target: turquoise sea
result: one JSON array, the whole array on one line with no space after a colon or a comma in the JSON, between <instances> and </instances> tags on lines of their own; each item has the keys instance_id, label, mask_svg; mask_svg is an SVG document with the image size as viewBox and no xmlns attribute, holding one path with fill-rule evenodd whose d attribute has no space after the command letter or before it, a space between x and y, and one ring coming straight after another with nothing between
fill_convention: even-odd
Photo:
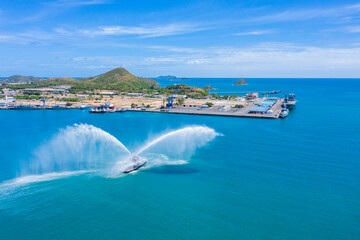
<instances>
[{"instance_id":1,"label":"turquoise sea","mask_svg":"<svg viewBox=\"0 0 360 240\"><path fill-rule=\"evenodd\" d=\"M191 79L183 83L201 86L211 85L221 91L263 91L282 90L281 96L286 92L296 93L298 104L286 119L269 120L240 118L127 112L101 115L79 110L52 111L48 110L30 111L0 110L0 239L222 239L327 239L360 239L360 79L247 79L249 86L233 86L234 79ZM123 144L132 152L142 152L138 155L149 160L146 166L135 173L125 175L118 172L129 159ZM176 83L162 81L162 86Z\"/></svg>"}]
</instances>

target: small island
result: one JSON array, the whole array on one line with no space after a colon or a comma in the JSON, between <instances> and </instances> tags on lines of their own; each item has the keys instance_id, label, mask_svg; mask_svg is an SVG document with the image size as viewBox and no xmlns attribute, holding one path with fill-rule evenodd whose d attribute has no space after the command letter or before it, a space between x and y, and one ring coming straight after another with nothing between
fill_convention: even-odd
<instances>
[{"instance_id":1,"label":"small island","mask_svg":"<svg viewBox=\"0 0 360 240\"><path fill-rule=\"evenodd\" d=\"M206 85L203 89L207 91L210 90L216 90L216 89L209 85L207 87Z\"/></svg>"},{"instance_id":2,"label":"small island","mask_svg":"<svg viewBox=\"0 0 360 240\"><path fill-rule=\"evenodd\" d=\"M236 85L248 85L248 84L245 79L241 79L237 81L233 84Z\"/></svg>"},{"instance_id":3,"label":"small island","mask_svg":"<svg viewBox=\"0 0 360 240\"><path fill-rule=\"evenodd\" d=\"M41 80L43 79L39 77L30 76L14 75L7 78L8 79L0 80L0 82L9 83L28 83Z\"/></svg>"},{"instance_id":4,"label":"small island","mask_svg":"<svg viewBox=\"0 0 360 240\"><path fill-rule=\"evenodd\" d=\"M178 79L177 78L176 76L168 75L164 76L159 76L156 78L164 80L171 80L169 81L174 80Z\"/></svg>"}]
</instances>

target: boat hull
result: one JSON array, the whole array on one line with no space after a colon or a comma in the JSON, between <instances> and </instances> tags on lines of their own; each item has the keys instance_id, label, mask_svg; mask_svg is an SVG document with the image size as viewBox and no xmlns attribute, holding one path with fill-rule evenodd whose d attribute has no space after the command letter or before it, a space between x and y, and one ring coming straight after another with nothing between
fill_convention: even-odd
<instances>
[{"instance_id":1,"label":"boat hull","mask_svg":"<svg viewBox=\"0 0 360 240\"><path fill-rule=\"evenodd\" d=\"M294 109L296 105L296 100L291 100L293 101L289 101L286 103L286 107L290 110Z\"/></svg>"},{"instance_id":2,"label":"boat hull","mask_svg":"<svg viewBox=\"0 0 360 240\"><path fill-rule=\"evenodd\" d=\"M89 111L89 113L107 113L107 111Z\"/></svg>"},{"instance_id":3,"label":"boat hull","mask_svg":"<svg viewBox=\"0 0 360 240\"><path fill-rule=\"evenodd\" d=\"M128 169L122 172L125 173L130 173L137 170L146 164L146 162L143 163L135 165L129 169Z\"/></svg>"}]
</instances>

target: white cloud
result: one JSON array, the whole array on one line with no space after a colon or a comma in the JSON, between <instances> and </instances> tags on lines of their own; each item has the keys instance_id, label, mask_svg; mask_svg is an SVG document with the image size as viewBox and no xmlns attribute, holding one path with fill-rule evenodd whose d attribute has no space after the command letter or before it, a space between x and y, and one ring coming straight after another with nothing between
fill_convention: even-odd
<instances>
[{"instance_id":1,"label":"white cloud","mask_svg":"<svg viewBox=\"0 0 360 240\"><path fill-rule=\"evenodd\" d=\"M360 33L360 25L356 26L352 26L346 27L346 30L351 33Z\"/></svg>"},{"instance_id":2,"label":"white cloud","mask_svg":"<svg viewBox=\"0 0 360 240\"><path fill-rule=\"evenodd\" d=\"M259 31L255 31L243 32L237 33L234 35L241 36L257 35L271 34L277 32L273 30L257 30Z\"/></svg>"},{"instance_id":3,"label":"white cloud","mask_svg":"<svg viewBox=\"0 0 360 240\"><path fill-rule=\"evenodd\" d=\"M339 32L356 33L360 33L360 25L352 25L354 26L348 26L336 28L330 29L321 30L324 32Z\"/></svg>"},{"instance_id":4,"label":"white cloud","mask_svg":"<svg viewBox=\"0 0 360 240\"><path fill-rule=\"evenodd\" d=\"M205 59L190 59L192 60L188 60L187 59L186 64L194 65L207 63L207 60Z\"/></svg>"},{"instance_id":5,"label":"white cloud","mask_svg":"<svg viewBox=\"0 0 360 240\"><path fill-rule=\"evenodd\" d=\"M143 60L140 58L135 61L138 68L142 68L146 69L151 66L151 71L158 69L164 69L175 74L182 75L184 74L178 71L185 71L189 76L210 77L235 77L239 76L250 77L360 77L360 47L348 48L334 48L303 46L299 46L287 43L264 43L256 46L243 48L204 48L193 54L182 53L167 55L163 52L163 56L147 58Z\"/></svg>"},{"instance_id":6,"label":"white cloud","mask_svg":"<svg viewBox=\"0 0 360 240\"><path fill-rule=\"evenodd\" d=\"M292 21L299 21L312 19L317 18L335 17L346 16L360 13L360 4L354 4L352 5L345 5L328 8L301 9L289 10L284 11L279 13L273 14L257 17L246 19L240 22L261 23L277 22Z\"/></svg>"},{"instance_id":7,"label":"white cloud","mask_svg":"<svg viewBox=\"0 0 360 240\"><path fill-rule=\"evenodd\" d=\"M45 2L39 5L39 10L37 11L34 10L34 13L15 20L13 19L9 20L10 23L14 23L31 22L38 21L45 18L50 15L55 16L74 8L93 5L108 4L112 2L109 0L55 0L57 1L53 1Z\"/></svg>"},{"instance_id":8,"label":"white cloud","mask_svg":"<svg viewBox=\"0 0 360 240\"><path fill-rule=\"evenodd\" d=\"M80 30L80 32L86 35L95 36L118 35L136 35L141 36L146 38L155 37L167 36L183 34L200 31L207 29L208 28L201 27L195 24L177 23L170 24L161 26L101 26L94 30Z\"/></svg>"},{"instance_id":9,"label":"white cloud","mask_svg":"<svg viewBox=\"0 0 360 240\"><path fill-rule=\"evenodd\" d=\"M154 50L161 51L171 52L184 53L196 53L201 52L201 49L195 48L183 47L165 46L148 46L147 48Z\"/></svg>"},{"instance_id":10,"label":"white cloud","mask_svg":"<svg viewBox=\"0 0 360 240\"><path fill-rule=\"evenodd\" d=\"M53 7L77 7L89 5L92 5L107 4L111 2L107 0L58 0L56 1L48 2L47 5Z\"/></svg>"},{"instance_id":11,"label":"white cloud","mask_svg":"<svg viewBox=\"0 0 360 240\"><path fill-rule=\"evenodd\" d=\"M87 66L83 66L80 68L91 69L108 69L106 70L113 69L118 67L120 66L114 65L91 65Z\"/></svg>"},{"instance_id":12,"label":"white cloud","mask_svg":"<svg viewBox=\"0 0 360 240\"><path fill-rule=\"evenodd\" d=\"M9 35L0 35L0 42L6 42L12 39L13 37Z\"/></svg>"}]
</instances>

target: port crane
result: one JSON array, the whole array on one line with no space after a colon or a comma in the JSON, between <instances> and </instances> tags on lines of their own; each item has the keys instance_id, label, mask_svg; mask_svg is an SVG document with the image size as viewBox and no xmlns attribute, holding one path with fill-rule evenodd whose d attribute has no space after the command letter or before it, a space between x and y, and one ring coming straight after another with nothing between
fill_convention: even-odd
<instances>
[{"instance_id":1,"label":"port crane","mask_svg":"<svg viewBox=\"0 0 360 240\"><path fill-rule=\"evenodd\" d=\"M167 108L171 108L173 107L173 103L174 95L176 95L178 90L180 86L180 84L174 84L175 88L174 92L167 98L167 102L168 101L166 105Z\"/></svg>"}]
</instances>

